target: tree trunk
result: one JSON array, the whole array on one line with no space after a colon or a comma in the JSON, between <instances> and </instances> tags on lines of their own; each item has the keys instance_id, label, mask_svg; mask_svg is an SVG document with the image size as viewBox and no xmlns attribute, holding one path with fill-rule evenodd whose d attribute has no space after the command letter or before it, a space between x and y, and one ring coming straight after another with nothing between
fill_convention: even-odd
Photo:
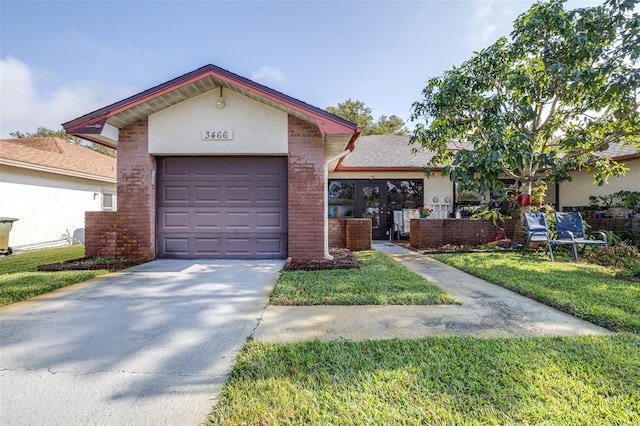
<instances>
[{"instance_id":1,"label":"tree trunk","mask_svg":"<svg viewBox=\"0 0 640 426\"><path fill-rule=\"evenodd\" d=\"M519 218L519 221L516 225L516 231L513 232L526 242L526 238L527 236L525 228L525 224L524 213L531 213L531 199L532 181L525 181L521 188L521 194L518 199L521 211ZM522 232L517 232L518 228Z\"/></svg>"}]
</instances>

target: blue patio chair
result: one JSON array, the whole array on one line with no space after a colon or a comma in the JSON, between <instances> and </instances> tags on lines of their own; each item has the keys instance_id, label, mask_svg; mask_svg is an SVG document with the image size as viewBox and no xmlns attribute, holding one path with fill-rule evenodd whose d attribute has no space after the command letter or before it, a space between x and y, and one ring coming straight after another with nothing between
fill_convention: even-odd
<instances>
[{"instance_id":1,"label":"blue patio chair","mask_svg":"<svg viewBox=\"0 0 640 426\"><path fill-rule=\"evenodd\" d=\"M524 213L525 220L525 224L527 232L527 240L522 253L524 255L528 247L531 242L545 242L547 245L551 261L554 261L552 246L554 240L551 240L545 216L543 213Z\"/></svg>"},{"instance_id":2,"label":"blue patio chair","mask_svg":"<svg viewBox=\"0 0 640 426\"><path fill-rule=\"evenodd\" d=\"M598 231L590 232L586 237L584 233L583 219L579 212L555 212L556 222L557 239L558 243L567 244L572 244L574 261L578 259L577 246L582 245L581 254L588 245L598 245L603 246L604 250L608 250L608 246L606 236L603 232ZM597 236L601 238L598 239L594 238Z\"/></svg>"}]
</instances>

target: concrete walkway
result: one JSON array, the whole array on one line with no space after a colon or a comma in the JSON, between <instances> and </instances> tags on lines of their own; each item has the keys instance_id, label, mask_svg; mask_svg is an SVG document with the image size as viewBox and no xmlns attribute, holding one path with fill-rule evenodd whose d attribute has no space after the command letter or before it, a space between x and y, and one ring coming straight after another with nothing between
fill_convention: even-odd
<instances>
[{"instance_id":1,"label":"concrete walkway","mask_svg":"<svg viewBox=\"0 0 640 426\"><path fill-rule=\"evenodd\" d=\"M460 305L412 306L321 306L299 307L268 306L254 335L255 340L273 342L291 342L318 339L324 341L344 338L353 340L403 338L418 338L428 336L465 336L488 337L523 336L571 336L587 334L610 334L610 331L569 315L422 255L388 242L374 242L373 248L383 252L420 274L453 296Z\"/></svg>"},{"instance_id":2,"label":"concrete walkway","mask_svg":"<svg viewBox=\"0 0 640 426\"><path fill-rule=\"evenodd\" d=\"M238 351L255 328L285 261L253 261L175 260L163 259L66 288L19 303L0 308L0 425L204 425L227 378Z\"/></svg>"}]
</instances>

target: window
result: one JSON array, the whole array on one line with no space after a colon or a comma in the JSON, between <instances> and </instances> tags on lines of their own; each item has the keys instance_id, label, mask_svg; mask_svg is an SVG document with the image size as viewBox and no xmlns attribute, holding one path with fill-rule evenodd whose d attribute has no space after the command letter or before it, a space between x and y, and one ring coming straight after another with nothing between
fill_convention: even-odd
<instances>
[{"instance_id":1,"label":"window","mask_svg":"<svg viewBox=\"0 0 640 426\"><path fill-rule=\"evenodd\" d=\"M106 190L102 190L102 198L101 196L102 202L102 211L114 211L115 209L115 193L114 191Z\"/></svg>"},{"instance_id":2,"label":"window","mask_svg":"<svg viewBox=\"0 0 640 426\"><path fill-rule=\"evenodd\" d=\"M350 181L337 180L329 182L328 195L328 204L329 202L328 212L329 218L340 218L355 217L355 181Z\"/></svg>"},{"instance_id":3,"label":"window","mask_svg":"<svg viewBox=\"0 0 640 426\"><path fill-rule=\"evenodd\" d=\"M387 202L392 210L409 209L416 208L423 204L424 190L424 185L423 180L389 180L387 183Z\"/></svg>"}]
</instances>

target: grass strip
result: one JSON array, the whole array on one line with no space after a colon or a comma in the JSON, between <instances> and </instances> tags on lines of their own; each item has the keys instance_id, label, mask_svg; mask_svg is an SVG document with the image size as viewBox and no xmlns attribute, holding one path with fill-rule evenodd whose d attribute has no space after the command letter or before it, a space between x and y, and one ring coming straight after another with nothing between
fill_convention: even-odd
<instances>
[{"instance_id":1,"label":"grass strip","mask_svg":"<svg viewBox=\"0 0 640 426\"><path fill-rule=\"evenodd\" d=\"M109 270L75 271L51 272L37 272L37 267L40 265L66 261L84 257L84 246L79 245L41 250L16 254L0 258L0 306L18 302L63 287L85 281L100 275L107 274Z\"/></svg>"},{"instance_id":2,"label":"grass strip","mask_svg":"<svg viewBox=\"0 0 640 426\"><path fill-rule=\"evenodd\" d=\"M578 317L615 331L640 333L640 283L615 278L615 270L596 265L577 262L550 262L548 258L526 256L516 253L495 253L438 254L429 256L452 266Z\"/></svg>"},{"instance_id":3,"label":"grass strip","mask_svg":"<svg viewBox=\"0 0 640 426\"><path fill-rule=\"evenodd\" d=\"M455 303L454 299L437 287L427 282L425 278L415 273L384 254L376 251L365 251L354 253L360 263L360 269L311 271L283 271L271 296L270 303L274 305L403 305L448 304Z\"/></svg>"},{"instance_id":4,"label":"grass strip","mask_svg":"<svg viewBox=\"0 0 640 426\"><path fill-rule=\"evenodd\" d=\"M630 334L610 336L588 336L569 338L522 338L482 339L462 337L354 342L347 341L276 344L249 342L243 347L233 371L209 420L210 425L236 424L241 425L335 424L348 425L376 424L397 425L503 424L561 424L565 425L636 424L640 423L640 337Z\"/></svg>"}]
</instances>

